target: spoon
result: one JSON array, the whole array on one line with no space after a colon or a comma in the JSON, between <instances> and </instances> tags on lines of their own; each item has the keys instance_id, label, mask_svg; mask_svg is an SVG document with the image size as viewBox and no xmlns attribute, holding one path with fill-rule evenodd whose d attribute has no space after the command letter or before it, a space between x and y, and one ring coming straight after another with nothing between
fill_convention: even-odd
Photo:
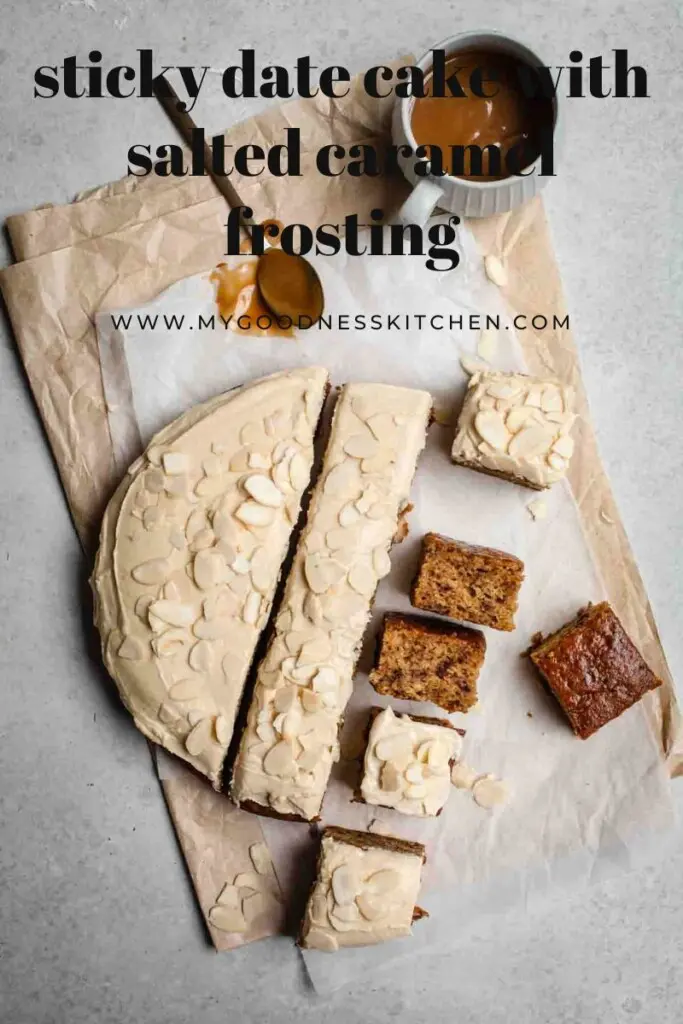
<instances>
[{"instance_id":1,"label":"spoon","mask_svg":"<svg viewBox=\"0 0 683 1024\"><path fill-rule=\"evenodd\" d=\"M256 284L264 302L277 318L291 320L295 326L304 329L316 323L322 315L324 307L324 294L318 274L312 264L301 255L289 254L276 247L269 247L258 259ZM181 108L181 102L172 86L162 75L155 79L153 85L155 95L162 107L181 135L187 146L192 148L194 131L196 126L189 114ZM211 149L205 141L204 148L204 167L231 208L243 207L243 203L228 177L215 174L213 170ZM251 240L251 224L242 216L239 224Z\"/></svg>"}]
</instances>

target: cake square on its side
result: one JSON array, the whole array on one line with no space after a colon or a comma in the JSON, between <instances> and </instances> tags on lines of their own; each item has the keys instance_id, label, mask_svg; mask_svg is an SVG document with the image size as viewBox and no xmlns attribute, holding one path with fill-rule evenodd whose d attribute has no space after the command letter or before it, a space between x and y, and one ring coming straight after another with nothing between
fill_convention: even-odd
<instances>
[{"instance_id":1,"label":"cake square on its side","mask_svg":"<svg viewBox=\"0 0 683 1024\"><path fill-rule=\"evenodd\" d=\"M378 693L400 699L431 702L449 712L465 712L477 702L476 682L485 657L486 641L482 631L432 619L391 613L385 616L382 631L379 639L376 665L370 675L370 682Z\"/></svg>"},{"instance_id":2,"label":"cake square on its side","mask_svg":"<svg viewBox=\"0 0 683 1024\"><path fill-rule=\"evenodd\" d=\"M504 631L515 630L514 616L518 605L518 594L524 578L524 563L516 556L491 548L464 543L433 533L428 533L423 537L420 561L411 592L412 605L420 609Z\"/></svg>"},{"instance_id":3,"label":"cake square on its side","mask_svg":"<svg viewBox=\"0 0 683 1024\"><path fill-rule=\"evenodd\" d=\"M405 714L397 715L389 708L372 708L359 797L363 802L395 810L403 814L421 817L440 815L451 790L450 771L460 753L462 744L461 733L446 719Z\"/></svg>"},{"instance_id":4,"label":"cake square on its side","mask_svg":"<svg viewBox=\"0 0 683 1024\"><path fill-rule=\"evenodd\" d=\"M606 724L619 716L643 697L645 693L661 685L661 680L654 675L627 634L607 601L581 609L574 619L548 637L535 639L528 654L562 708L576 734L585 740Z\"/></svg>"},{"instance_id":5,"label":"cake square on its side","mask_svg":"<svg viewBox=\"0 0 683 1024\"><path fill-rule=\"evenodd\" d=\"M413 921L426 914L415 905L420 887L422 866L425 859L425 849L422 844L398 838L332 826L324 829L322 834L315 881L308 900L302 924L299 942L302 947L332 952L342 947L366 946L409 935Z\"/></svg>"},{"instance_id":6,"label":"cake square on its side","mask_svg":"<svg viewBox=\"0 0 683 1024\"><path fill-rule=\"evenodd\" d=\"M496 370L486 370L472 374L458 421L452 452L452 460L461 465L538 490L546 489L566 475L574 446L570 431L575 418L573 411L574 395L573 389L554 379L535 378L521 373L509 373Z\"/></svg>"}]
</instances>

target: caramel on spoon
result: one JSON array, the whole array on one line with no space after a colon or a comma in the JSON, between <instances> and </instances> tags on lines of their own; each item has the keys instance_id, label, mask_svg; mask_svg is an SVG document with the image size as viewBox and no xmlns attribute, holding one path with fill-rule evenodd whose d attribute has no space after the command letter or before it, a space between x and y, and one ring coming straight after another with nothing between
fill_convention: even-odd
<instances>
[{"instance_id":1,"label":"caramel on spoon","mask_svg":"<svg viewBox=\"0 0 683 1024\"><path fill-rule=\"evenodd\" d=\"M295 327L306 328L316 323L322 315L324 307L324 298L322 286L316 270L303 256L285 253L280 248L268 248L259 259L256 278L258 290L264 302L277 319L291 319ZM181 101L170 84L162 75L154 80L154 94L190 149L196 126L188 113L180 108ZM210 147L205 142L204 151L204 167L231 208L243 207L238 194L227 177L214 174ZM242 217L241 227L250 237L250 224Z\"/></svg>"}]
</instances>

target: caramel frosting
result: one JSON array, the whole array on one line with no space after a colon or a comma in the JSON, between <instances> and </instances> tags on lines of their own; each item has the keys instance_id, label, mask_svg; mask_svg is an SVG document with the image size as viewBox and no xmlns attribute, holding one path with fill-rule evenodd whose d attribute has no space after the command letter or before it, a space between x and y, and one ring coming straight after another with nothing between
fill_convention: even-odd
<instances>
[{"instance_id":1,"label":"caramel frosting","mask_svg":"<svg viewBox=\"0 0 683 1024\"><path fill-rule=\"evenodd\" d=\"M268 652L259 667L257 681L233 774L232 795L235 802L313 821L318 816L333 762L339 759L338 736L344 709L352 692L353 673L378 581L390 571L389 551L401 511L405 508L418 457L424 446L432 402L428 392L379 384L347 384L342 390L335 412L321 474L313 494L306 525L297 549Z\"/></svg>"},{"instance_id":2,"label":"caramel frosting","mask_svg":"<svg viewBox=\"0 0 683 1024\"><path fill-rule=\"evenodd\" d=\"M451 762L459 756L462 743L460 734L454 729L441 725L414 720L407 715L395 715L391 708L387 708L375 717L370 729L364 761L364 770L361 785L361 795L365 803L389 807L401 813L416 816L436 816L441 810L449 797Z\"/></svg>"},{"instance_id":3,"label":"caramel frosting","mask_svg":"<svg viewBox=\"0 0 683 1024\"><path fill-rule=\"evenodd\" d=\"M536 489L545 489L566 475L574 447L570 433L575 417L573 410L574 390L556 380L535 378L519 373L509 373L493 370L482 370L472 374L459 420L451 455L455 462L492 473L514 478Z\"/></svg>"},{"instance_id":4,"label":"caramel frosting","mask_svg":"<svg viewBox=\"0 0 683 1024\"><path fill-rule=\"evenodd\" d=\"M328 386L327 371L315 367L276 374L225 394L189 411L157 434L146 451L129 470L105 512L92 584L95 596L95 620L101 636L104 661L136 723L145 736L187 761L220 789L222 764L232 736L236 713L258 638L266 623L291 534L313 464L313 439Z\"/></svg>"},{"instance_id":5,"label":"caramel frosting","mask_svg":"<svg viewBox=\"0 0 683 1024\"><path fill-rule=\"evenodd\" d=\"M306 909L302 930L302 943L305 947L333 952L341 947L366 946L409 935L420 887L423 858L420 854L371 846L365 848L348 844L336 837L323 834L317 878Z\"/></svg>"}]
</instances>

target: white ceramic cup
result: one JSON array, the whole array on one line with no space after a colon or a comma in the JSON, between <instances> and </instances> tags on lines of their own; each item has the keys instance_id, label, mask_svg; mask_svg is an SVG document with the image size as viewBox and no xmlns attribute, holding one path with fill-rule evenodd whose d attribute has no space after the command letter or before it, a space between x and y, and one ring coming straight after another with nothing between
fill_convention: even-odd
<instances>
[{"instance_id":1,"label":"white ceramic cup","mask_svg":"<svg viewBox=\"0 0 683 1024\"><path fill-rule=\"evenodd\" d=\"M436 207L468 218L483 217L506 212L530 199L543 188L549 177L538 174L541 156L529 165L533 172L491 181L470 180L449 175L420 177L414 171L415 157L399 156L399 163L406 177L415 186L395 218L401 223L424 225ZM467 49L477 48L513 55L533 67L544 65L534 52L524 45L502 34L490 31L481 31L457 35L434 46L418 61L418 66L425 71L431 67L433 50L444 50L447 57ZM415 97L396 100L393 113L392 130L393 143L417 147L411 124ZM557 95L554 99L554 143L556 156L560 124L558 101Z\"/></svg>"}]
</instances>

